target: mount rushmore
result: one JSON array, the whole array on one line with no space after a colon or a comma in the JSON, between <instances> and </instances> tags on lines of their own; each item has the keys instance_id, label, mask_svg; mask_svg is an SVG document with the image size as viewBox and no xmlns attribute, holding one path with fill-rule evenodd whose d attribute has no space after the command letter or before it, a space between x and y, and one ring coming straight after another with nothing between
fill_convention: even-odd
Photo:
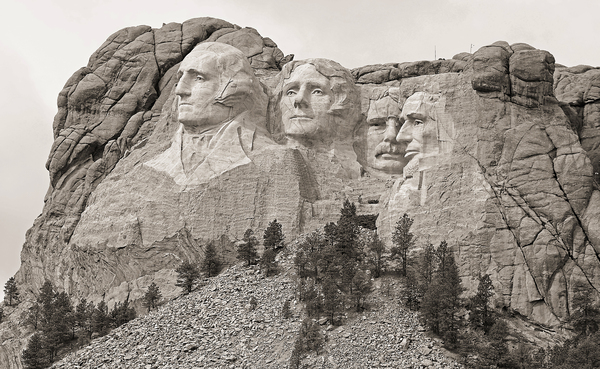
<instances>
[{"instance_id":1,"label":"mount rushmore","mask_svg":"<svg viewBox=\"0 0 600 369\"><path fill-rule=\"evenodd\" d=\"M272 219L279 220L289 241L336 218L345 198L355 203L360 214L377 214L378 234L389 242L395 223L405 212L415 219L413 229L420 245L447 241L457 260L464 286L473 294L479 275L489 273L495 288L495 307L507 307L542 324L559 325L569 316L575 294L585 288L600 291L600 69L585 66L567 67L556 64L551 54L528 45L500 42L445 60L379 64L348 70L334 61L323 59L295 60L252 28L242 28L218 19L198 18L153 29L145 25L118 30L91 56L88 65L75 72L60 93L54 125L54 141L47 163L51 181L43 211L27 234L16 279L31 296L48 279L61 290L96 301L139 300L152 281L162 287L175 281L174 268L183 260L200 260L206 241L217 241L224 255L233 252L232 245L249 228L263 231ZM177 293L163 289L166 298Z\"/></svg>"}]
</instances>

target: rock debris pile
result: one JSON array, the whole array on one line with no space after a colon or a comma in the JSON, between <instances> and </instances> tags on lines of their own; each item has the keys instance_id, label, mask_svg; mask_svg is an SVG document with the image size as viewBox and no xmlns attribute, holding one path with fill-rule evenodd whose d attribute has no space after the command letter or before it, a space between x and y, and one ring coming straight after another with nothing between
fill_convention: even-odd
<instances>
[{"instance_id":1,"label":"rock debris pile","mask_svg":"<svg viewBox=\"0 0 600 369\"><path fill-rule=\"evenodd\" d=\"M191 369L204 368L286 368L302 321L301 303L294 300L295 283L287 272L267 279L256 269L234 266L192 294L175 299L156 310L129 323L94 341L88 346L68 356L52 367L57 369L120 368L166 369L171 368ZM445 356L438 341L426 336L414 313L405 311L394 297L385 297L376 289L371 298L371 310L347 319L344 325L337 327L329 326L325 318L320 320L327 342L321 355L309 354L303 361L303 367L336 368L463 368ZM292 317L284 320L281 311L286 299L292 300ZM253 296L256 301L256 308L249 303ZM392 290L396 287L392 281Z\"/></svg>"}]
</instances>

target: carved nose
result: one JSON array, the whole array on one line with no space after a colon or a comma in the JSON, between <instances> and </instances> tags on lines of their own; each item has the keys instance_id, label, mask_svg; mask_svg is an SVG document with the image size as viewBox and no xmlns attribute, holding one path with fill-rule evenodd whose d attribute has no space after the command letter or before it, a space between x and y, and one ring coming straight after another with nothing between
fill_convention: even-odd
<instances>
[{"instance_id":1,"label":"carved nose","mask_svg":"<svg viewBox=\"0 0 600 369\"><path fill-rule=\"evenodd\" d=\"M295 95L293 100L294 108L304 107L308 106L308 100L306 94L306 90L304 89L300 89L296 95Z\"/></svg>"},{"instance_id":2,"label":"carved nose","mask_svg":"<svg viewBox=\"0 0 600 369\"><path fill-rule=\"evenodd\" d=\"M412 125L409 121L405 121L402 125L397 134L396 139L397 142L410 142L413 140L412 131Z\"/></svg>"},{"instance_id":3,"label":"carved nose","mask_svg":"<svg viewBox=\"0 0 600 369\"><path fill-rule=\"evenodd\" d=\"M399 122L397 117L392 117L392 116L387 118L386 124L386 128L384 132L384 136L383 140L386 142L396 142L396 136L397 136L399 132L398 131Z\"/></svg>"},{"instance_id":4,"label":"carved nose","mask_svg":"<svg viewBox=\"0 0 600 369\"><path fill-rule=\"evenodd\" d=\"M175 92L176 95L181 96L186 96L191 94L190 87L188 81L186 80L184 76L182 76L179 80L176 87Z\"/></svg>"}]
</instances>

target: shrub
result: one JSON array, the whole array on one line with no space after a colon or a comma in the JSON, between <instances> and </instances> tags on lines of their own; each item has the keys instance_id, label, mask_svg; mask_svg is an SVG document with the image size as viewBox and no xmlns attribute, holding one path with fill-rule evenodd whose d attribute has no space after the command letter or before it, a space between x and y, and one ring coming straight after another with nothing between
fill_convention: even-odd
<instances>
[{"instance_id":1,"label":"shrub","mask_svg":"<svg viewBox=\"0 0 600 369\"><path fill-rule=\"evenodd\" d=\"M282 308L282 316L284 319L288 319L291 317L292 313L290 307L290 301L288 300L286 300L283 305Z\"/></svg>"},{"instance_id":2,"label":"shrub","mask_svg":"<svg viewBox=\"0 0 600 369\"><path fill-rule=\"evenodd\" d=\"M258 304L258 303L257 299L253 296L249 299L250 310L255 310L257 308Z\"/></svg>"}]
</instances>

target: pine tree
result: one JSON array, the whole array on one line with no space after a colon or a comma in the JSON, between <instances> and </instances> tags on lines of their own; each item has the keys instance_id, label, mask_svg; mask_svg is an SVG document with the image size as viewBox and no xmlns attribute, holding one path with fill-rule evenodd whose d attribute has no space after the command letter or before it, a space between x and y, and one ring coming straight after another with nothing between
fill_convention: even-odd
<instances>
[{"instance_id":1,"label":"pine tree","mask_svg":"<svg viewBox=\"0 0 600 369\"><path fill-rule=\"evenodd\" d=\"M312 280L308 280L298 279L298 285L300 300L305 303L305 309L308 316L311 317L317 316L319 314L323 311L323 302L321 296L320 289Z\"/></svg>"},{"instance_id":2,"label":"pine tree","mask_svg":"<svg viewBox=\"0 0 600 369\"><path fill-rule=\"evenodd\" d=\"M342 309L343 305L343 299L334 281L330 278L324 278L322 288L322 308L323 312L329 317L331 324L335 324L336 323L335 319L338 312Z\"/></svg>"},{"instance_id":3,"label":"pine tree","mask_svg":"<svg viewBox=\"0 0 600 369\"><path fill-rule=\"evenodd\" d=\"M122 302L117 302L113 307L109 315L112 328L116 328L136 318L136 312L134 308L129 305L129 296L127 296L126 300Z\"/></svg>"},{"instance_id":4,"label":"pine tree","mask_svg":"<svg viewBox=\"0 0 600 369\"><path fill-rule=\"evenodd\" d=\"M267 228L264 233L263 240L263 244L265 249L272 249L276 251L284 247L284 235L282 231L282 226L276 219L271 222Z\"/></svg>"},{"instance_id":5,"label":"pine tree","mask_svg":"<svg viewBox=\"0 0 600 369\"><path fill-rule=\"evenodd\" d=\"M92 319L92 331L100 336L106 335L110 329L111 324L110 319L108 312L108 307L105 301L103 299L95 308L93 312Z\"/></svg>"},{"instance_id":6,"label":"pine tree","mask_svg":"<svg viewBox=\"0 0 600 369\"><path fill-rule=\"evenodd\" d=\"M327 241L323 235L320 232L316 231L308 235L298 246L294 261L296 267L297 275L301 278L311 278L316 281L319 281L321 276L321 269L324 265L323 251L327 245Z\"/></svg>"},{"instance_id":7,"label":"pine tree","mask_svg":"<svg viewBox=\"0 0 600 369\"><path fill-rule=\"evenodd\" d=\"M318 356L321 349L322 349L325 343L325 339L321 331L319 324L310 318L305 318L301 324L300 333L304 345L303 352L310 352L314 351Z\"/></svg>"},{"instance_id":8,"label":"pine tree","mask_svg":"<svg viewBox=\"0 0 600 369\"><path fill-rule=\"evenodd\" d=\"M434 272L435 264L435 249L432 243L429 242L425 247L420 260L419 267L420 280L416 280L422 284L423 284L423 290L426 290L430 283L431 283Z\"/></svg>"},{"instance_id":9,"label":"pine tree","mask_svg":"<svg viewBox=\"0 0 600 369\"><path fill-rule=\"evenodd\" d=\"M340 220L345 219L346 219L350 220L354 222L357 216L356 213L356 207L354 203L352 203L347 199L346 199L340 212Z\"/></svg>"},{"instance_id":10,"label":"pine tree","mask_svg":"<svg viewBox=\"0 0 600 369\"><path fill-rule=\"evenodd\" d=\"M178 276L175 286L183 288L183 294L187 294L191 293L195 285L200 278L200 273L196 265L188 261L184 261L176 270Z\"/></svg>"},{"instance_id":11,"label":"pine tree","mask_svg":"<svg viewBox=\"0 0 600 369\"><path fill-rule=\"evenodd\" d=\"M15 280L14 277L10 277L6 283L4 288L5 300L8 300L8 305L11 306L13 305L13 302L18 302L19 296L18 288Z\"/></svg>"},{"instance_id":12,"label":"pine tree","mask_svg":"<svg viewBox=\"0 0 600 369\"><path fill-rule=\"evenodd\" d=\"M43 324L47 323L50 318L52 314L52 304L55 294L53 286L50 281L46 280L42 286L39 293L37 301L40 305L40 309L41 315L40 313L41 323Z\"/></svg>"},{"instance_id":13,"label":"pine tree","mask_svg":"<svg viewBox=\"0 0 600 369\"><path fill-rule=\"evenodd\" d=\"M256 249L258 242L251 229L247 229L244 234L242 243L238 246L237 251L237 258L241 260L246 262L248 266L256 264L256 260L258 256Z\"/></svg>"},{"instance_id":14,"label":"pine tree","mask_svg":"<svg viewBox=\"0 0 600 369\"><path fill-rule=\"evenodd\" d=\"M355 260L359 257L357 241L358 243L358 227L356 224L356 207L354 203L351 203L346 199L340 212L341 214L339 219L336 225L330 225L330 237L333 237L333 242L339 254L351 260Z\"/></svg>"},{"instance_id":15,"label":"pine tree","mask_svg":"<svg viewBox=\"0 0 600 369\"><path fill-rule=\"evenodd\" d=\"M25 321L25 324L30 325L32 326L34 330L38 330L38 325L41 318L41 307L38 301L37 301L33 303L33 304L28 310Z\"/></svg>"},{"instance_id":16,"label":"pine tree","mask_svg":"<svg viewBox=\"0 0 600 369\"><path fill-rule=\"evenodd\" d=\"M460 296L463 290L454 258L447 248L447 244L444 242L439 246L445 248L442 250L435 250L438 257L438 267L430 285L425 293L421 307L421 315L424 322L434 333L442 336L448 344L454 344L457 340L458 324L458 320L456 315L461 305Z\"/></svg>"},{"instance_id":17,"label":"pine tree","mask_svg":"<svg viewBox=\"0 0 600 369\"><path fill-rule=\"evenodd\" d=\"M45 348L43 346L43 339L41 333L34 333L29 340L27 346L22 354L22 362L25 369L42 369L47 367L50 363L50 362L47 356Z\"/></svg>"},{"instance_id":18,"label":"pine tree","mask_svg":"<svg viewBox=\"0 0 600 369\"><path fill-rule=\"evenodd\" d=\"M419 280L416 272L409 268L407 272L405 287L402 294L404 302L407 308L411 310L415 311L419 310L421 302L423 298L424 292L426 288Z\"/></svg>"},{"instance_id":19,"label":"pine tree","mask_svg":"<svg viewBox=\"0 0 600 369\"><path fill-rule=\"evenodd\" d=\"M264 251L262 256L260 260L260 268L263 273L268 277L276 274L278 269L276 261L276 257L277 253L274 249L269 248Z\"/></svg>"},{"instance_id":20,"label":"pine tree","mask_svg":"<svg viewBox=\"0 0 600 369\"><path fill-rule=\"evenodd\" d=\"M368 248L369 256L368 261L371 267L374 278L379 278L382 274L385 267L385 260L384 258L385 246L376 233L368 240Z\"/></svg>"},{"instance_id":21,"label":"pine tree","mask_svg":"<svg viewBox=\"0 0 600 369\"><path fill-rule=\"evenodd\" d=\"M574 290L576 291L573 298L573 308L569 321L580 338L590 336L599 331L600 325L600 309L595 305L593 303L592 297L594 292L593 288L587 283L576 283Z\"/></svg>"},{"instance_id":22,"label":"pine tree","mask_svg":"<svg viewBox=\"0 0 600 369\"><path fill-rule=\"evenodd\" d=\"M0 321L1 323L4 317L4 311L3 306L0 306Z\"/></svg>"},{"instance_id":23,"label":"pine tree","mask_svg":"<svg viewBox=\"0 0 600 369\"><path fill-rule=\"evenodd\" d=\"M54 292L51 284L48 282L42 286L42 291L40 294L40 298L42 309L41 313L40 328L42 334L43 344L51 363L56 359L59 349L67 342L71 339L74 331L73 326L75 324L74 319L73 310L70 298L65 292L58 293Z\"/></svg>"},{"instance_id":24,"label":"pine tree","mask_svg":"<svg viewBox=\"0 0 600 369\"><path fill-rule=\"evenodd\" d=\"M153 309L157 308L159 300L163 297L158 287L153 281L144 295L143 300L143 306L147 308L149 313Z\"/></svg>"},{"instance_id":25,"label":"pine tree","mask_svg":"<svg viewBox=\"0 0 600 369\"><path fill-rule=\"evenodd\" d=\"M355 307L357 312L361 311L364 307L364 302L366 297L372 290L372 283L370 275L359 269L352 280L353 288L353 296L355 303Z\"/></svg>"},{"instance_id":26,"label":"pine tree","mask_svg":"<svg viewBox=\"0 0 600 369\"><path fill-rule=\"evenodd\" d=\"M209 278L218 275L221 269L221 263L218 256L213 242L210 242L206 245L204 258L201 265L201 272L205 274Z\"/></svg>"},{"instance_id":27,"label":"pine tree","mask_svg":"<svg viewBox=\"0 0 600 369\"><path fill-rule=\"evenodd\" d=\"M90 302L88 303L86 299L82 298L78 304L75 309L75 324L78 329L78 336L79 344L82 346L88 343L91 338L92 332L92 318L94 310L94 305Z\"/></svg>"},{"instance_id":28,"label":"pine tree","mask_svg":"<svg viewBox=\"0 0 600 369\"><path fill-rule=\"evenodd\" d=\"M486 334L495 322L492 312L489 308L490 299L493 295L493 288L491 279L488 273L479 277L478 289L476 294L469 301L470 314L469 318L472 324L476 327L483 328Z\"/></svg>"},{"instance_id":29,"label":"pine tree","mask_svg":"<svg viewBox=\"0 0 600 369\"><path fill-rule=\"evenodd\" d=\"M392 240L395 246L392 249L392 256L398 255L402 261L402 275L406 277L408 260L408 251L415 244L414 235L409 231L414 221L415 220L411 218L405 213L400 220L397 221L392 237Z\"/></svg>"}]
</instances>

